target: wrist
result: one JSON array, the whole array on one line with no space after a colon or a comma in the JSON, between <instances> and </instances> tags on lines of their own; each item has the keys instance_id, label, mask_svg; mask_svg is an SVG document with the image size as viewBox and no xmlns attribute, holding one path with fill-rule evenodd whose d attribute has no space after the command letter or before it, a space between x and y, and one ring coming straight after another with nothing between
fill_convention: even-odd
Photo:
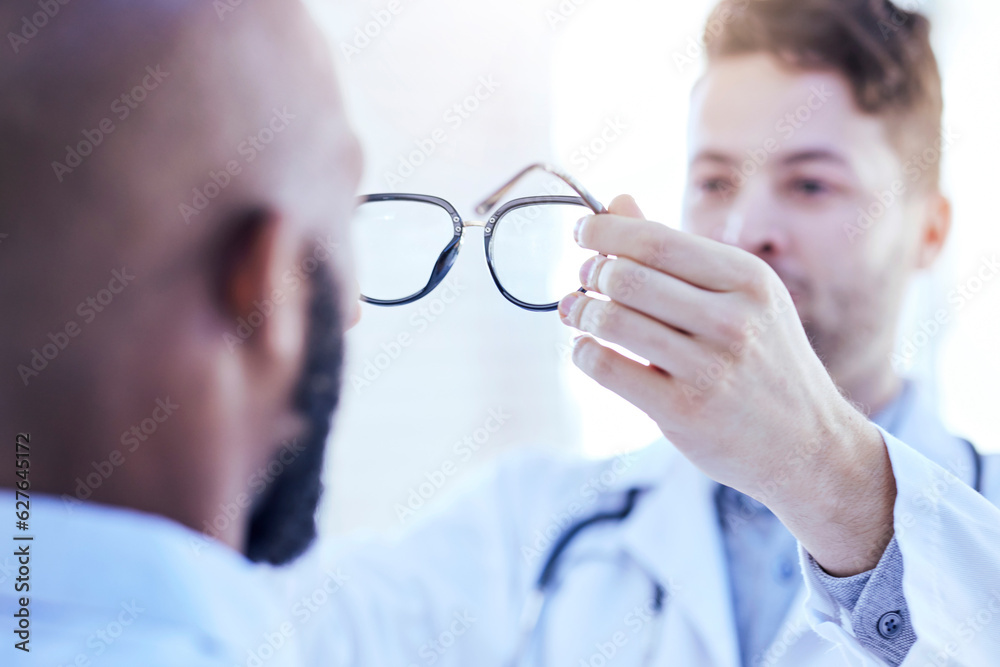
<instances>
[{"instance_id":1,"label":"wrist","mask_svg":"<svg viewBox=\"0 0 1000 667\"><path fill-rule=\"evenodd\" d=\"M895 480L884 441L878 428L848 405L849 409L839 422L841 426L830 433L830 438L816 455L804 466L796 484L790 486L789 493L771 508L799 540L821 567L834 576L850 576L874 568L893 535L893 510L896 494Z\"/></svg>"}]
</instances>

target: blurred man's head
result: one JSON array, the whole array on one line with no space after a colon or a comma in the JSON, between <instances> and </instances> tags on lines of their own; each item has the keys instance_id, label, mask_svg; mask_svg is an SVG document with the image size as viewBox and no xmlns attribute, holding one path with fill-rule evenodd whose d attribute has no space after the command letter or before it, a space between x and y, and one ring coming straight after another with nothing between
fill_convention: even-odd
<instances>
[{"instance_id":1,"label":"blurred man's head","mask_svg":"<svg viewBox=\"0 0 1000 667\"><path fill-rule=\"evenodd\" d=\"M133 3L102 0L59 7L59 12L0 57L0 234L0 340L0 424L6 433L31 432L33 487L66 498L68 512L82 498L161 514L213 535L260 561L284 562L301 552L312 538L323 448L338 393L343 329L355 315L357 297L345 230L360 170L357 144L345 121L326 46L300 3L274 0L244 4L220 16L211 4L194 0ZM0 8L0 24L15 30L39 9L33 0L14 0Z\"/></svg>"},{"instance_id":2,"label":"blurred man's head","mask_svg":"<svg viewBox=\"0 0 1000 667\"><path fill-rule=\"evenodd\" d=\"M706 25L707 71L694 90L689 138L690 166L684 221L687 229L743 248L765 259L786 282L815 349L841 385L875 408L890 396L896 385L888 359L905 290L912 273L931 264L946 240L951 212L939 189L942 100L939 73L929 40L929 23L923 16L897 9L886 0L722 0Z\"/></svg>"}]
</instances>

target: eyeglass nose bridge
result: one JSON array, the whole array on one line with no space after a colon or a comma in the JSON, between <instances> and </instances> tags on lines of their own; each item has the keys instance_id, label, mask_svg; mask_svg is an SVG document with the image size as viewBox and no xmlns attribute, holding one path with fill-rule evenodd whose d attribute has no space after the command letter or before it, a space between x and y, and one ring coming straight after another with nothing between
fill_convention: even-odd
<instances>
[{"instance_id":1,"label":"eyeglass nose bridge","mask_svg":"<svg viewBox=\"0 0 1000 667\"><path fill-rule=\"evenodd\" d=\"M488 222L476 220L464 220L460 217L456 215L452 215L452 220L454 224L454 230L455 234L461 236L464 230L471 227L482 227L488 231L495 219L495 217Z\"/></svg>"},{"instance_id":2,"label":"eyeglass nose bridge","mask_svg":"<svg viewBox=\"0 0 1000 667\"><path fill-rule=\"evenodd\" d=\"M497 219L495 215L487 221L480 221L476 220L464 221L460 227L456 225L456 233L461 233L465 228L474 227L480 227L484 229L485 238L488 242L492 234L494 228L494 224Z\"/></svg>"}]
</instances>

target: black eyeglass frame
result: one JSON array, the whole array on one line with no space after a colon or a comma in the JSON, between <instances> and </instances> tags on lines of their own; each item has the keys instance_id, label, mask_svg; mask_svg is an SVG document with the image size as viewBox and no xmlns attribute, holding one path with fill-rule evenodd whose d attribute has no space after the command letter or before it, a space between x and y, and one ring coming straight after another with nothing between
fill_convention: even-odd
<instances>
[{"instance_id":1,"label":"black eyeglass frame","mask_svg":"<svg viewBox=\"0 0 1000 667\"><path fill-rule=\"evenodd\" d=\"M379 193L360 196L357 201L358 206L371 202L404 201L423 203L438 206L449 214L453 227L453 236L438 256L426 285L415 293L403 298L389 300L377 299L361 295L361 301L380 306L397 306L412 303L428 295L444 280L458 256L464 232L467 227L483 226L484 230L484 245L488 269L497 288L508 301L526 310L537 312L547 312L556 310L559 302L544 304L533 304L520 300L503 287L494 265L493 240L502 220L508 213L524 207L547 204L576 205L588 208L595 213L606 213L604 206L576 182L572 177L558 169L546 164L538 163L525 168L492 195L476 207L477 214L487 214L508 190L527 173L533 170L544 170L566 182L579 196L551 195L519 198L509 201L496 210L486 222L464 220L453 205L440 197L409 193ZM577 291L586 292L581 286Z\"/></svg>"}]
</instances>

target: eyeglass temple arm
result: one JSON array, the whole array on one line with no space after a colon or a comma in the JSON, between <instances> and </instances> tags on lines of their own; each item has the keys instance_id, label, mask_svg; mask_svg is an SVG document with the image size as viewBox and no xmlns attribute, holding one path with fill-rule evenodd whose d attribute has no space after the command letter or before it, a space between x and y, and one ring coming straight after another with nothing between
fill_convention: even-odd
<instances>
[{"instance_id":1,"label":"eyeglass temple arm","mask_svg":"<svg viewBox=\"0 0 1000 667\"><path fill-rule=\"evenodd\" d=\"M595 213L608 213L603 205L570 175L551 165L544 163L535 163L522 170L476 207L476 214L485 215L495 208L500 199L518 182L531 171L538 170L545 171L555 176L564 182L578 194Z\"/></svg>"}]
</instances>

